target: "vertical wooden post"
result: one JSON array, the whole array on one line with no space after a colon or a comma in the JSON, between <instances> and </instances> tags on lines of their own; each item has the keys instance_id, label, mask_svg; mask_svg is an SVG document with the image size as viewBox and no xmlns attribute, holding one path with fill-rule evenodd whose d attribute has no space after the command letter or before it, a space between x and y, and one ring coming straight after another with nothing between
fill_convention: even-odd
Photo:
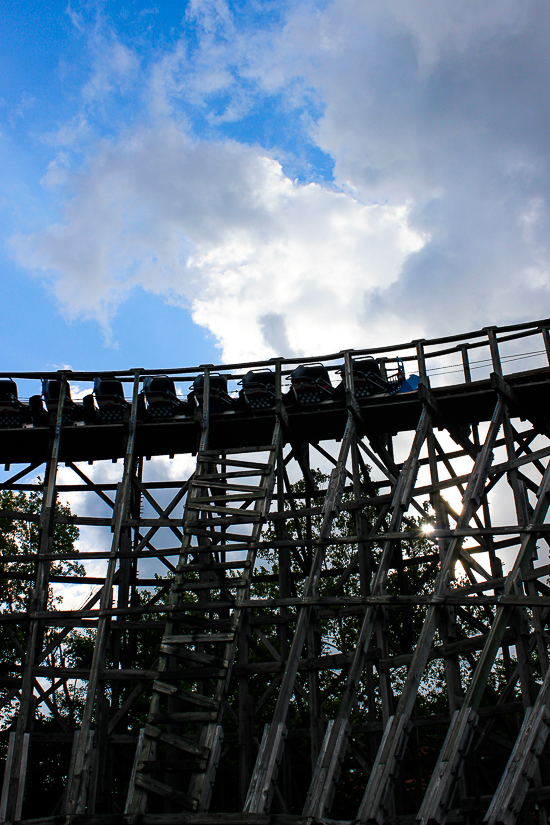
<instances>
[{"instance_id":1,"label":"vertical wooden post","mask_svg":"<svg viewBox=\"0 0 550 825\"><path fill-rule=\"evenodd\" d=\"M493 370L497 375L502 376L502 369L496 333L497 327L488 327L483 330L487 332L493 369Z\"/></svg>"},{"instance_id":2,"label":"vertical wooden post","mask_svg":"<svg viewBox=\"0 0 550 825\"><path fill-rule=\"evenodd\" d=\"M367 652L373 635L380 627L379 611L372 604L366 609L338 709L334 723L327 731L321 753L314 772L303 812L303 817L317 817L321 819L326 816L333 799L340 770L340 764L346 749L349 720ZM389 531L394 532L399 530L404 514L408 508L413 494L419 467L419 455L425 440L430 421L429 413L424 406L416 431L408 458L394 487L392 505L392 514ZM382 554L372 585L371 591L373 595L381 595L385 590L386 578L392 562L394 546L393 540L384 541Z\"/></svg>"},{"instance_id":3,"label":"vertical wooden post","mask_svg":"<svg viewBox=\"0 0 550 825\"><path fill-rule=\"evenodd\" d=\"M43 628L42 623L39 619L31 618L26 648L19 708L13 744L8 786L6 790L5 805L5 820L13 820L19 818L16 814L19 806L20 814L24 793L28 745L28 734L31 728L34 709L34 684L33 669L42 646ZM44 484L44 490L39 523L39 542L35 585L30 597L29 610L30 615L46 609L49 589L49 576L50 562L41 559L50 549L53 536L53 523L56 501L56 480L67 379L65 373L61 373L58 403L54 428L50 436L49 456Z\"/></svg>"},{"instance_id":4,"label":"vertical wooden post","mask_svg":"<svg viewBox=\"0 0 550 825\"><path fill-rule=\"evenodd\" d=\"M520 680L525 708L531 707L534 698L535 688L529 654L525 641L525 633L519 633L515 643L520 673ZM525 526L529 520L528 504L524 482L519 477L518 470L514 468L507 472L508 481L513 492L518 525ZM505 404L503 419L503 429L508 461L512 461L516 458L514 437L508 408ZM487 329L490 346L493 370L497 375L502 376L502 368L495 328ZM520 627L525 625L524 608L517 608L513 613L515 620ZM532 559L528 563L532 566Z\"/></svg>"},{"instance_id":5,"label":"vertical wooden post","mask_svg":"<svg viewBox=\"0 0 550 825\"><path fill-rule=\"evenodd\" d=\"M464 379L467 384L472 382L468 351L468 345L463 345L460 347L461 351L462 359L464 374Z\"/></svg>"},{"instance_id":6,"label":"vertical wooden post","mask_svg":"<svg viewBox=\"0 0 550 825\"><path fill-rule=\"evenodd\" d=\"M210 367L205 365L204 370L203 401L203 407L201 421L202 432L200 440L199 451L203 451L207 449L208 443L209 428L210 406Z\"/></svg>"},{"instance_id":7,"label":"vertical wooden post","mask_svg":"<svg viewBox=\"0 0 550 825\"><path fill-rule=\"evenodd\" d=\"M429 379L427 373L425 357L424 351L424 347L425 339L418 339L413 342L416 346L416 350L418 367L419 376L422 383L429 387Z\"/></svg>"},{"instance_id":8,"label":"vertical wooden post","mask_svg":"<svg viewBox=\"0 0 550 825\"><path fill-rule=\"evenodd\" d=\"M547 356L548 362L550 365L550 333L548 327L543 327L541 331L544 345Z\"/></svg>"},{"instance_id":9,"label":"vertical wooden post","mask_svg":"<svg viewBox=\"0 0 550 825\"><path fill-rule=\"evenodd\" d=\"M113 515L112 527L113 535L107 571L98 613L99 615L86 699L81 724L80 735L75 743L74 768L71 786L67 789L65 814L85 813L88 803L87 768L91 758L92 739L91 734L101 677L101 671L104 666L110 623L109 613L112 606L112 590L117 566L120 541L129 509L131 489L131 480L133 472L140 371L136 370L134 377L132 402L122 481L118 486Z\"/></svg>"},{"instance_id":10,"label":"vertical wooden post","mask_svg":"<svg viewBox=\"0 0 550 825\"><path fill-rule=\"evenodd\" d=\"M385 817L385 810L390 799L395 781L399 773L399 764L408 739L409 722L423 674L427 663L440 612L440 604L446 591L448 578L458 557L463 539L458 537L451 541L444 563L441 567L434 584L433 601L429 607L394 717L389 721L358 813L358 819L362 822L373 821L381 825ZM485 442L478 456L463 499L463 505L457 527L462 528L468 524L472 515L479 506L492 460L494 443L501 426L503 411L503 403L499 397Z\"/></svg>"},{"instance_id":11,"label":"vertical wooden post","mask_svg":"<svg viewBox=\"0 0 550 825\"><path fill-rule=\"evenodd\" d=\"M290 701L294 691L294 684L311 614L311 606L304 606L299 610L293 639L277 702L265 744L265 748L260 750L253 773L244 810L251 813L263 812L269 810L279 763L283 750L285 725ZM356 432L353 415L349 413L336 467L332 472L323 508L322 522L319 534L319 541L310 571L304 587L304 597L316 594L325 554L325 543L330 534L333 520L339 506L344 486L348 454Z\"/></svg>"}]
</instances>

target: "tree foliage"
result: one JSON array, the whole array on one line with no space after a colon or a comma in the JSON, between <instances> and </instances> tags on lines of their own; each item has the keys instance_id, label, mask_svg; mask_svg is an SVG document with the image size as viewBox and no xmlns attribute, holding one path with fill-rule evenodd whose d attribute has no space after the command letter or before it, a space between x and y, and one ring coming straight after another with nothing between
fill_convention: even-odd
<instances>
[{"instance_id":1,"label":"tree foliage","mask_svg":"<svg viewBox=\"0 0 550 825\"><path fill-rule=\"evenodd\" d=\"M0 521L0 611L4 612L23 611L27 609L29 594L33 586L32 579L36 566L35 561L24 560L14 563L2 563L1 556L25 556L36 555L39 542L39 529L37 520L11 520L3 517ZM29 493L5 490L0 492L0 509L35 516L40 514L42 498L36 490ZM53 531L51 553L61 555L75 552L75 543L79 537L78 527L71 524L56 524ZM61 560L52 562L50 569L51 575L68 575L83 576L85 572L83 565L76 560ZM55 511L57 516L71 516L69 505L57 503ZM48 604L51 609L62 600L55 596L50 585Z\"/></svg>"}]
</instances>

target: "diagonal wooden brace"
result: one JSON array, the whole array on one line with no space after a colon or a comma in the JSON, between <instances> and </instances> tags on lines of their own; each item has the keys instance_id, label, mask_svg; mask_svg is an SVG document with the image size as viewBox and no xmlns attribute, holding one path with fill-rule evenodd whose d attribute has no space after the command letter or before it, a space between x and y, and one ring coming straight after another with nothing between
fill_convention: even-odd
<instances>
[{"instance_id":1,"label":"diagonal wooden brace","mask_svg":"<svg viewBox=\"0 0 550 825\"><path fill-rule=\"evenodd\" d=\"M282 758L284 747L284 742L287 732L284 723L278 723L270 738L271 725L266 723L257 759L257 764L264 766L254 773L250 785L244 807L244 811L261 812L261 813L269 811L279 764ZM272 741L274 746L270 747Z\"/></svg>"},{"instance_id":2,"label":"diagonal wooden brace","mask_svg":"<svg viewBox=\"0 0 550 825\"><path fill-rule=\"evenodd\" d=\"M534 707L526 712L523 724L500 782L483 821L489 825L514 825L523 805L528 789L533 778L549 732L550 724L550 671L548 671L537 697Z\"/></svg>"},{"instance_id":3,"label":"diagonal wooden brace","mask_svg":"<svg viewBox=\"0 0 550 825\"><path fill-rule=\"evenodd\" d=\"M443 822L451 805L456 785L456 779L460 773L464 759L468 750L478 718L477 714L470 708L464 708L460 711L456 711L449 727L443 747L442 754L430 783L429 788L417 817L417 822L435 825Z\"/></svg>"},{"instance_id":4,"label":"diagonal wooden brace","mask_svg":"<svg viewBox=\"0 0 550 825\"><path fill-rule=\"evenodd\" d=\"M373 825L382 825L388 816L386 786L387 776L396 777L398 773L398 765L402 760L411 726L408 716L405 713L391 717L388 721L385 732L372 769L367 789L357 815L358 822Z\"/></svg>"}]
</instances>

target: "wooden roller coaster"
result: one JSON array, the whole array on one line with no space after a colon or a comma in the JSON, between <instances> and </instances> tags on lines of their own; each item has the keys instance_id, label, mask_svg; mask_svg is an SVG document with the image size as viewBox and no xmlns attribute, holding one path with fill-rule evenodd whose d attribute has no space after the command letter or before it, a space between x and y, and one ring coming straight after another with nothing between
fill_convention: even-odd
<instances>
[{"instance_id":1,"label":"wooden roller coaster","mask_svg":"<svg viewBox=\"0 0 550 825\"><path fill-rule=\"evenodd\" d=\"M6 760L0 806L1 822L172 825L331 823L546 823L550 794L549 542L550 472L550 320L409 344L302 359L167 370L136 369L109 374L72 372L0 374L0 461L3 465L0 519L1 748ZM1 542L14 528L33 530L30 544ZM79 528L79 543L56 541L60 528ZM42 393L22 401L17 392L35 389L42 379ZM15 587L25 600L24 609L8 597Z\"/></svg>"}]
</instances>

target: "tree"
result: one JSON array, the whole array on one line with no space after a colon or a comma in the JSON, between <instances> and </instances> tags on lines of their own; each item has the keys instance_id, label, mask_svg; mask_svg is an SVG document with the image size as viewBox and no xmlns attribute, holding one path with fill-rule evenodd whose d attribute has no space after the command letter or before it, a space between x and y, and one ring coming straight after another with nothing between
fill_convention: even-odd
<instances>
[{"instance_id":1,"label":"tree","mask_svg":"<svg viewBox=\"0 0 550 825\"><path fill-rule=\"evenodd\" d=\"M20 613L28 609L37 563L27 557L36 556L40 538L38 520L13 520L3 517L0 521L0 614ZM63 785L65 766L59 758L59 747L44 736L41 741L34 743L31 751L32 767L28 772L25 808L25 816L38 815L49 805L53 809ZM12 728L18 709L17 687L21 676L21 664L25 653L28 623L15 624L4 622L0 627L0 725L6 731ZM75 720L80 714L82 703L81 689L75 684L71 689L65 680L58 690L51 691L37 712L34 731L43 733L60 731L59 719L70 730L74 728ZM52 537L51 552L61 557L50 565L50 576L72 575L77 577L85 575L85 568L78 560L61 558L76 551L75 544L79 537L79 529L74 524L55 524ZM0 490L0 509L36 516L41 512L41 493L33 491L29 493ZM86 640L82 633L73 630L63 638L62 643L51 651L44 664L63 664ZM55 610L63 600L50 585L48 593L48 610ZM43 647L53 640L60 628L48 626L44 632ZM57 516L71 516L69 505L57 503L55 510ZM3 757L7 749L7 733L0 740ZM3 561L2 558L22 556L22 561Z\"/></svg>"},{"instance_id":2,"label":"tree","mask_svg":"<svg viewBox=\"0 0 550 825\"><path fill-rule=\"evenodd\" d=\"M32 579L35 569L35 561L24 561L6 564L2 563L1 556L33 555L38 551L39 535L38 521L0 519L0 612L24 611L28 606L28 597L33 585ZM28 494L21 492L17 493L10 490L0 491L0 509L39 516L41 507L41 495L34 491ZM79 537L78 527L70 524L57 524L53 530L52 553L62 555L75 552L75 543ZM83 565L75 560L60 560L51 563L51 575L69 575L82 576L86 573ZM57 516L71 516L69 505L57 503L55 512ZM48 602L51 609L62 600L55 596L50 585Z\"/></svg>"}]
</instances>

